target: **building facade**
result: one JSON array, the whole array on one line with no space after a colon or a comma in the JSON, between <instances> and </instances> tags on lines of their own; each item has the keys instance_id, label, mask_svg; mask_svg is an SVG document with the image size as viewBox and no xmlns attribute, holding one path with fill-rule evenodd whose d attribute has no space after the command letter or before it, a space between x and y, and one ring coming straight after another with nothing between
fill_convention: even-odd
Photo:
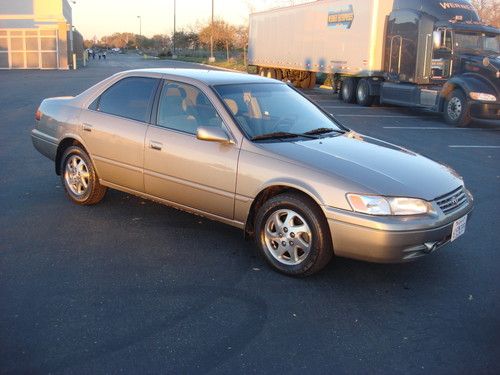
<instances>
[{"instance_id":1,"label":"building facade","mask_svg":"<svg viewBox=\"0 0 500 375\"><path fill-rule=\"evenodd\" d=\"M0 69L69 69L72 60L70 57L73 52L72 9L67 0L0 0Z\"/></svg>"}]
</instances>

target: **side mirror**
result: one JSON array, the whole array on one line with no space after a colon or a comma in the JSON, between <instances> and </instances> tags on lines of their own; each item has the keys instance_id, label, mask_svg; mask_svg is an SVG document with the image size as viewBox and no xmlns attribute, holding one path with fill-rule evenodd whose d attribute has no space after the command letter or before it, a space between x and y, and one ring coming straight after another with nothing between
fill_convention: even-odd
<instances>
[{"instance_id":1,"label":"side mirror","mask_svg":"<svg viewBox=\"0 0 500 375\"><path fill-rule=\"evenodd\" d=\"M233 143L231 139L228 135L222 128L218 127L202 127L197 127L196 135L197 139L205 141L224 143Z\"/></svg>"}]
</instances>

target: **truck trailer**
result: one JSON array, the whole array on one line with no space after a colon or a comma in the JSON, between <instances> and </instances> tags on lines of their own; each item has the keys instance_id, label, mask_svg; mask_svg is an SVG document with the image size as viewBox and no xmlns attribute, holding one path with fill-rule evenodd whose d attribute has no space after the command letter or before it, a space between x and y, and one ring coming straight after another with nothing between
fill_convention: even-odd
<instances>
[{"instance_id":1,"label":"truck trailer","mask_svg":"<svg viewBox=\"0 0 500 375\"><path fill-rule=\"evenodd\" d=\"M442 1L438 0L319 0L314 2L251 14L248 55L249 69L261 75L291 82L298 88L314 88L317 72L331 74L334 92L345 102L369 106L375 101L396 105L424 108L442 113L448 123L463 127L469 125L473 118L500 120L500 29L483 24L471 3L465 0Z\"/></svg>"}]
</instances>

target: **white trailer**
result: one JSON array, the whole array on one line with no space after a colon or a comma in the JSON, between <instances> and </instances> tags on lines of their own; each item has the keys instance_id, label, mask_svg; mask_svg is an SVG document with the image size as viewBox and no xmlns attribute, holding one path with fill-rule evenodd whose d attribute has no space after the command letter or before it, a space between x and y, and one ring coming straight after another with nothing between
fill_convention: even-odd
<instances>
[{"instance_id":1,"label":"white trailer","mask_svg":"<svg viewBox=\"0 0 500 375\"><path fill-rule=\"evenodd\" d=\"M252 14L250 18L249 63L253 70L264 76L292 82L296 87L309 88L314 86L317 72L331 73L334 91L346 102L369 106L376 100L382 103L424 108L443 113L447 122L459 126L467 126L473 118L500 120L500 60L494 58L500 54L500 29L483 24L469 0L319 0L309 3Z\"/></svg>"},{"instance_id":2,"label":"white trailer","mask_svg":"<svg viewBox=\"0 0 500 375\"><path fill-rule=\"evenodd\" d=\"M315 82L306 72L321 72L371 76L383 70L383 49L386 19L393 7L393 0L322 0L309 3L250 14L249 56L249 64L258 66L260 74L273 77L285 74L299 86L306 87Z\"/></svg>"}]
</instances>

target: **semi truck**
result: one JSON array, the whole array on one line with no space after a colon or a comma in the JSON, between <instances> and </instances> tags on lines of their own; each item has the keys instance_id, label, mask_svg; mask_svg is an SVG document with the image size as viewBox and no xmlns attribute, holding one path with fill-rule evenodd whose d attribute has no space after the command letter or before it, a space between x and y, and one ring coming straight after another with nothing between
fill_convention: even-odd
<instances>
[{"instance_id":1,"label":"semi truck","mask_svg":"<svg viewBox=\"0 0 500 375\"><path fill-rule=\"evenodd\" d=\"M444 1L440 0L319 0L313 2L251 14L248 53L249 70L264 76L286 81L304 89L314 87L317 73L331 74L333 91L345 102L368 106L376 101L393 105L424 108L442 113L448 123L462 127L468 126L474 118L500 120L500 29L482 23L472 4L465 0Z\"/></svg>"}]
</instances>

